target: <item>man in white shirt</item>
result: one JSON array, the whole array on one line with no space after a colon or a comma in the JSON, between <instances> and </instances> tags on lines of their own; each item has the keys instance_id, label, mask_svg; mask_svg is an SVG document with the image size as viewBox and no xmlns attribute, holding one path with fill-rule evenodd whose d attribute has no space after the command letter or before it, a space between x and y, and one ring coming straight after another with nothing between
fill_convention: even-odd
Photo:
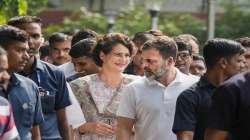
<instances>
[{"instance_id":1,"label":"man in white shirt","mask_svg":"<svg viewBox=\"0 0 250 140\"><path fill-rule=\"evenodd\" d=\"M135 131L135 136L136 140L175 140L177 139L175 135L172 131L172 127L174 118L175 110L176 100L178 96L181 92L189 87L199 79L193 79L189 76L180 72L175 66L175 62L177 53L177 46L174 40L166 36L162 36L153 40L152 40L145 43L142 49L142 57L145 69L145 77L134 82L127 86L124 91L122 97L120 105L117 113L118 119L118 123L117 140L129 140L132 134L132 129L134 125Z\"/></svg>"}]
</instances>

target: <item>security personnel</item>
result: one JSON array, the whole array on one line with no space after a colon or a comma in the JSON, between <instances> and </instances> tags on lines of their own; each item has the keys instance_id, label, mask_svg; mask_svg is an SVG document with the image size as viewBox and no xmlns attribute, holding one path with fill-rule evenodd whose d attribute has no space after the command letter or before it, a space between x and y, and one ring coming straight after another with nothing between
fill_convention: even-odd
<instances>
[{"instance_id":1,"label":"security personnel","mask_svg":"<svg viewBox=\"0 0 250 140\"><path fill-rule=\"evenodd\" d=\"M70 133L66 115L65 108L71 104L67 87L65 77L62 71L58 70L58 68L50 64L43 62L37 58L39 50L44 40L42 36L41 27L41 19L36 17L30 16L22 16L18 17L15 17L9 20L8 24L19 28L25 30L29 35L29 52L30 58L21 75L28 77L34 81L39 87L39 91L41 99L45 122L40 125L41 136L43 140L62 140L60 139L69 140L70 138Z\"/></svg>"},{"instance_id":2,"label":"security personnel","mask_svg":"<svg viewBox=\"0 0 250 140\"><path fill-rule=\"evenodd\" d=\"M35 83L31 80L15 73L23 70L28 61L29 57L27 53L28 47L28 35L23 31L13 27L6 25L2 25L0 28L0 45L7 51L8 55L8 64L9 66L8 71L11 76L9 84L7 89L7 93L5 96L10 102L13 108L14 117L17 128L21 139L24 140L37 140L41 139L40 137L39 126L43 121L43 117L40 99L38 95L38 88Z\"/></svg>"}]
</instances>

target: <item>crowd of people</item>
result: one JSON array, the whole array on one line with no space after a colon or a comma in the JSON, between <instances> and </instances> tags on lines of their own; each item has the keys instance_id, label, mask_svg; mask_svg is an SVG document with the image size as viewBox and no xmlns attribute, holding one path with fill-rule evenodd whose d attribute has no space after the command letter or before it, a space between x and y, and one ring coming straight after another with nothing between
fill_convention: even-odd
<instances>
[{"instance_id":1,"label":"crowd of people","mask_svg":"<svg viewBox=\"0 0 250 140\"><path fill-rule=\"evenodd\" d=\"M82 29L72 34L58 32L51 34L47 40L42 35L42 20L35 16L18 16L10 19L6 25L0 25L0 140L116 140L250 140L250 134L250 71L250 37L243 37L235 39L215 38L206 41L202 50L196 37L190 34L183 34L173 37L169 36L158 30L141 31L130 37L122 33L109 33L102 35L90 29Z\"/></svg>"}]
</instances>

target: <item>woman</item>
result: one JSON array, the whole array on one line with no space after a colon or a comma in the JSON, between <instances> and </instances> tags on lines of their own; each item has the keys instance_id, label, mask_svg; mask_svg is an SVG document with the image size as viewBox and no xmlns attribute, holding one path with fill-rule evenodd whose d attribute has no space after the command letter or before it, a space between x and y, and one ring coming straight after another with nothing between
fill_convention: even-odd
<instances>
[{"instance_id":1,"label":"woman","mask_svg":"<svg viewBox=\"0 0 250 140\"><path fill-rule=\"evenodd\" d=\"M133 44L131 40L126 36L120 33L109 33L111 34L104 35L101 40L99 40L97 45L93 51L93 58L96 64L100 67L100 71L96 74L89 75L75 80L71 82L71 86L74 93L77 97L81 105L86 121L87 122L79 127L79 132L83 134L81 138L83 140L115 140L116 122L116 111L119 105L121 92L124 86L128 84L139 77L136 76L123 74L124 69L125 69L130 61L131 53L132 55Z\"/></svg>"}]
</instances>

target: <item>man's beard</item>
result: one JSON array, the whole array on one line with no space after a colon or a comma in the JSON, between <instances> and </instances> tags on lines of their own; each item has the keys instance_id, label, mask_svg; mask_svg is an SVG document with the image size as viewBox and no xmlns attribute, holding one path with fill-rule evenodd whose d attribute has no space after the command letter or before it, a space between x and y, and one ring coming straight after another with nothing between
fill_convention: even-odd
<instances>
[{"instance_id":1,"label":"man's beard","mask_svg":"<svg viewBox=\"0 0 250 140\"><path fill-rule=\"evenodd\" d=\"M151 71L149 68L145 67L144 72L145 75L148 79L153 80L159 81L159 80L167 71L165 67L164 66L163 64L160 68L161 69L159 69L155 72Z\"/></svg>"}]
</instances>

